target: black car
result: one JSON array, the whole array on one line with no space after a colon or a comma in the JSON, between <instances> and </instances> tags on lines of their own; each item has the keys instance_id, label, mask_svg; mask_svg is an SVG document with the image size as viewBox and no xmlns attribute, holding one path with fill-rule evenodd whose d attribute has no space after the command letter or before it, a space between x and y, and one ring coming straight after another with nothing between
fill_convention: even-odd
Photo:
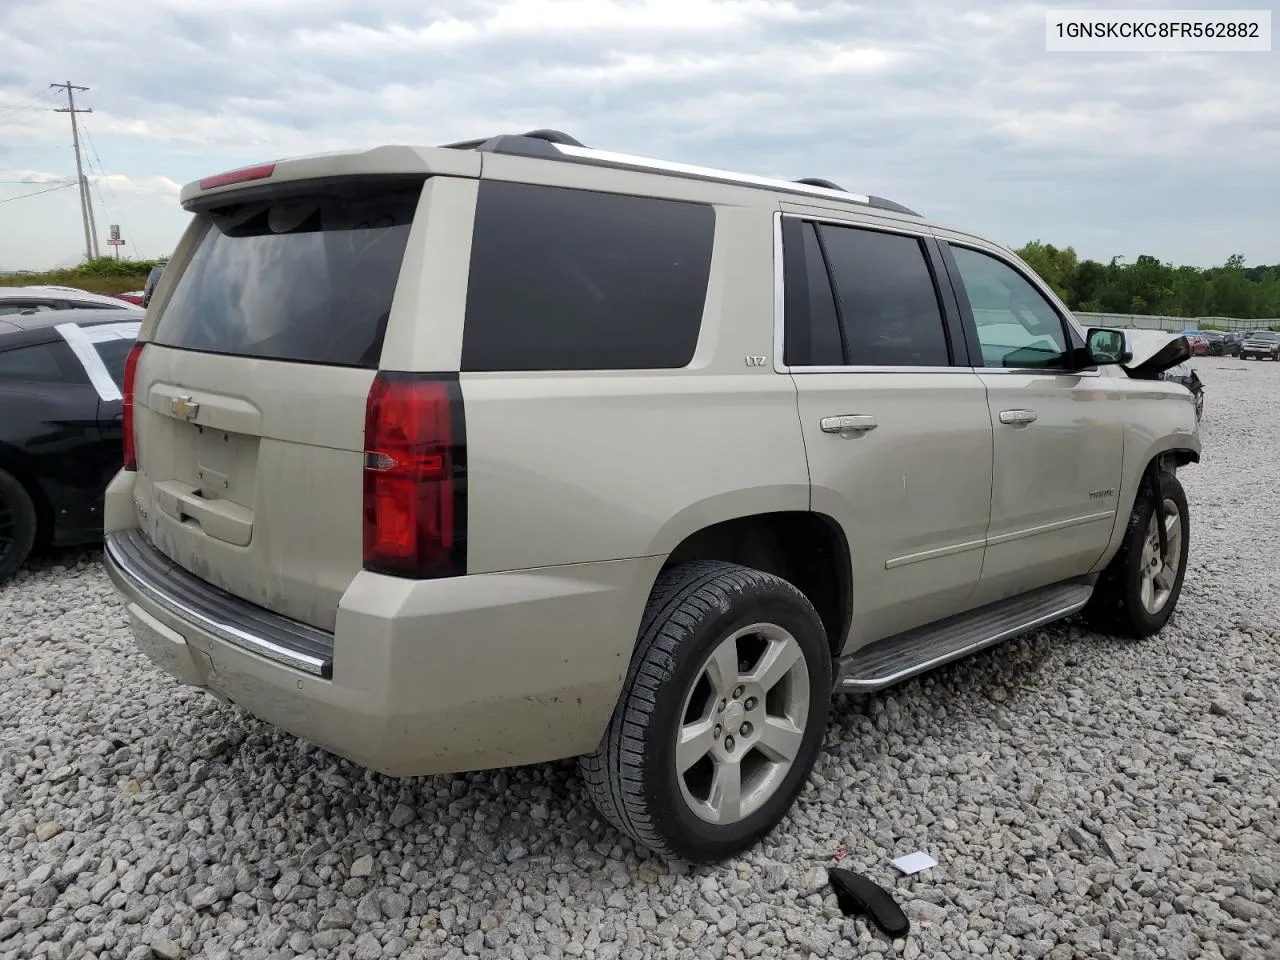
<instances>
[{"instance_id":1,"label":"black car","mask_svg":"<svg viewBox=\"0 0 1280 960\"><path fill-rule=\"evenodd\" d=\"M34 548L92 543L102 539L104 491L123 461L122 402L123 370L144 314L136 309L76 310L0 316L0 490L0 582L13 575Z\"/></svg>"}]
</instances>

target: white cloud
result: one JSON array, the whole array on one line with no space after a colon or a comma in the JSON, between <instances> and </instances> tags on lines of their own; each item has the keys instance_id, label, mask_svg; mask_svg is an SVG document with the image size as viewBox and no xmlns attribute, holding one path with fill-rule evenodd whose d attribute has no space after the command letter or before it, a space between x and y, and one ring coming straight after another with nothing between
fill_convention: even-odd
<instances>
[{"instance_id":1,"label":"white cloud","mask_svg":"<svg viewBox=\"0 0 1280 960\"><path fill-rule=\"evenodd\" d=\"M103 174L91 178L91 182L95 188L105 188L116 193L146 195L177 198L182 185L163 175L139 176L129 176L121 174Z\"/></svg>"},{"instance_id":2,"label":"white cloud","mask_svg":"<svg viewBox=\"0 0 1280 960\"><path fill-rule=\"evenodd\" d=\"M66 181L68 178L61 174L46 171L14 169L0 169L0 182L7 185L18 184L54 184Z\"/></svg>"},{"instance_id":3,"label":"white cloud","mask_svg":"<svg viewBox=\"0 0 1280 960\"><path fill-rule=\"evenodd\" d=\"M246 162L386 142L432 143L551 125L604 148L788 176L825 176L981 227L1014 244L1036 236L1066 244L1087 236L1130 236L1135 247L1209 263L1239 248L1254 260L1278 259L1269 220L1280 214L1280 189L1273 172L1280 160L1280 84L1274 55L1051 55L1044 51L1043 6L996 0L966 8L914 0L872 6L836 0L436 0L134 0L127 12L87 0L9 0L0 9L7 56L0 68L0 166L73 177L68 119L24 100L54 103L45 85L64 75L93 88L79 98L95 112L84 118L125 218L155 223L155 245L168 245L184 220L173 199L178 183ZM1256 214L1222 213L1212 229L1182 230L1183 198L1219 189L1223 180L1248 186ZM0 263L14 256L4 244L28 250L9 219L46 203L74 203L74 190L0 207ZM1097 249L1096 257L1138 251Z\"/></svg>"}]
</instances>

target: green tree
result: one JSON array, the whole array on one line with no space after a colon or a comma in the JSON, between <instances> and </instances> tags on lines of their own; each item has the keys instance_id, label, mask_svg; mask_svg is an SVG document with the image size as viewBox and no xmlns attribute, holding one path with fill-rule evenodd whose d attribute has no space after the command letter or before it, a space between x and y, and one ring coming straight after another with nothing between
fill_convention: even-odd
<instances>
[{"instance_id":1,"label":"green tree","mask_svg":"<svg viewBox=\"0 0 1280 960\"><path fill-rule=\"evenodd\" d=\"M1060 250L1050 244L1044 244L1037 240L1030 243L1015 252L1066 302L1070 295L1070 285L1078 266L1078 258L1073 248L1069 247Z\"/></svg>"},{"instance_id":2,"label":"green tree","mask_svg":"<svg viewBox=\"0 0 1280 960\"><path fill-rule=\"evenodd\" d=\"M1084 311L1165 315L1191 318L1209 316L1261 319L1280 318L1280 265L1247 267L1243 255L1233 253L1222 266L1208 269L1173 265L1148 254L1140 255L1131 263L1118 256L1105 263L1092 260L1080 260L1072 247L1061 248L1036 240L1024 246L1016 252L1072 309Z\"/></svg>"}]
</instances>

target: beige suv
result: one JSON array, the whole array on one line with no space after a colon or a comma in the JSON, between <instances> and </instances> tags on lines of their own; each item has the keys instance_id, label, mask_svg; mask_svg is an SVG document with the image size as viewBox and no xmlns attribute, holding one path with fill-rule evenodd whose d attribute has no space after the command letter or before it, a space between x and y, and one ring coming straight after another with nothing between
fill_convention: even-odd
<instances>
[{"instance_id":1,"label":"beige suv","mask_svg":"<svg viewBox=\"0 0 1280 960\"><path fill-rule=\"evenodd\" d=\"M1124 333L1082 330L1045 285L1006 248L822 180L775 180L588 149L551 130L440 147L390 147L280 161L206 178L181 193L193 219L160 282L126 369L126 464L107 491L107 564L144 653L172 675L352 761L396 777L579 758L586 789L614 825L657 853L689 860L721 859L751 845L787 815L821 748L832 694L878 689L1081 609L1109 631L1141 636L1158 632L1175 608L1186 562L1189 512L1174 470L1200 457L1194 405L1187 391L1133 358ZM1184 359L1179 340L1154 365Z\"/></svg>"}]
</instances>

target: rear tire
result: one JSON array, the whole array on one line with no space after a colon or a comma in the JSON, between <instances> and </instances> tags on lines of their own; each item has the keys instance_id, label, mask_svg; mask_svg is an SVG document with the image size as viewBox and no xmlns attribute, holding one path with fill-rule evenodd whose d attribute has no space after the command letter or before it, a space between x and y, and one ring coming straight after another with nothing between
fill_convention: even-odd
<instances>
[{"instance_id":1,"label":"rear tire","mask_svg":"<svg viewBox=\"0 0 1280 960\"><path fill-rule=\"evenodd\" d=\"M1189 515L1185 494L1175 474L1162 471L1160 481L1165 504L1168 549L1161 555L1155 518L1156 497L1152 483L1144 477L1120 549L1103 572L1085 611L1085 617L1099 632L1138 639L1152 636L1163 628L1173 613L1181 592L1189 550Z\"/></svg>"},{"instance_id":2,"label":"rear tire","mask_svg":"<svg viewBox=\"0 0 1280 960\"><path fill-rule=\"evenodd\" d=\"M37 515L34 503L24 487L12 475L0 470L0 583L11 577L26 560L34 546L37 530Z\"/></svg>"},{"instance_id":3,"label":"rear tire","mask_svg":"<svg viewBox=\"0 0 1280 960\"><path fill-rule=\"evenodd\" d=\"M580 771L592 801L614 826L660 856L693 862L716 862L747 850L781 822L798 796L823 744L832 691L832 658L823 625L809 600L789 582L760 571L724 562L695 562L665 571L655 584L641 624L638 643L614 715L597 751L580 759Z\"/></svg>"}]
</instances>

